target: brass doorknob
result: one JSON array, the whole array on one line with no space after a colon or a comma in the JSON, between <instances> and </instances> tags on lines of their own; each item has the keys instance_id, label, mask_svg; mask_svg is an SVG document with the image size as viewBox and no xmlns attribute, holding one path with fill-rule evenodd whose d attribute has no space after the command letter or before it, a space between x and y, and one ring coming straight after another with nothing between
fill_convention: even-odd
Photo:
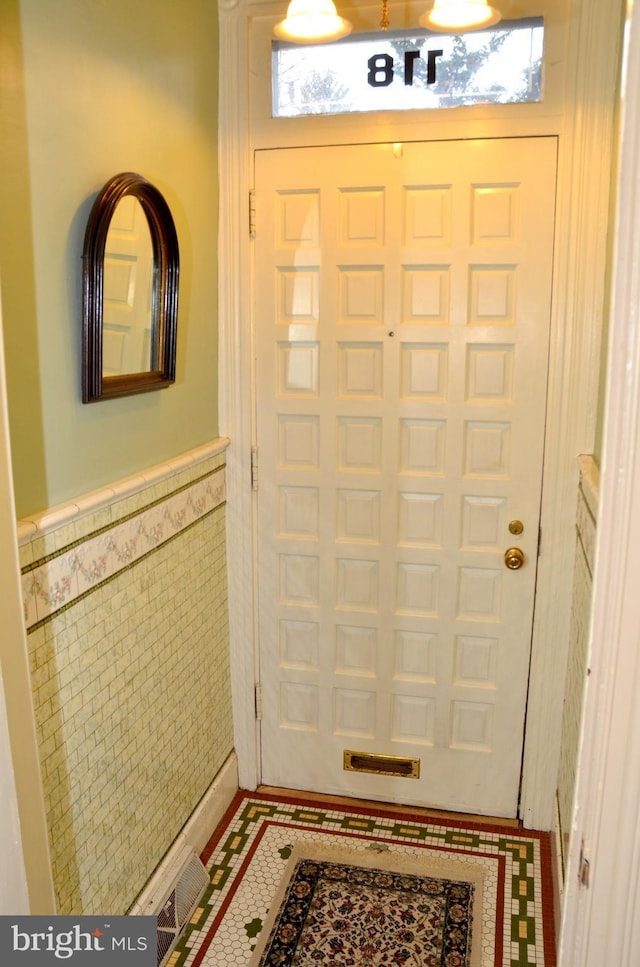
<instances>
[{"instance_id":1,"label":"brass doorknob","mask_svg":"<svg viewBox=\"0 0 640 967\"><path fill-rule=\"evenodd\" d=\"M506 550L504 557L505 564L507 568L515 570L521 568L525 560L524 554L520 548L516 547L513 547Z\"/></svg>"}]
</instances>

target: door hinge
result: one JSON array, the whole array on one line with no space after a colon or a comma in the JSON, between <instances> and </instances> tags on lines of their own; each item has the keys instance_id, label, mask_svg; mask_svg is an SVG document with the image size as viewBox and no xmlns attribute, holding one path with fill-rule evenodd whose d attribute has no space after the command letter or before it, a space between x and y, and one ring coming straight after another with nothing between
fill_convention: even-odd
<instances>
[{"instance_id":1,"label":"door hinge","mask_svg":"<svg viewBox=\"0 0 640 967\"><path fill-rule=\"evenodd\" d=\"M256 233L255 218L255 189L251 189L249 192L249 234L250 238L255 238Z\"/></svg>"},{"instance_id":2,"label":"door hinge","mask_svg":"<svg viewBox=\"0 0 640 967\"><path fill-rule=\"evenodd\" d=\"M256 683L255 688L255 714L256 720L261 721L262 719L262 689L260 683Z\"/></svg>"},{"instance_id":3,"label":"door hinge","mask_svg":"<svg viewBox=\"0 0 640 967\"><path fill-rule=\"evenodd\" d=\"M537 557L539 557L541 553L542 535L542 529L543 528L539 527L538 537L537 550Z\"/></svg>"},{"instance_id":4,"label":"door hinge","mask_svg":"<svg viewBox=\"0 0 640 967\"><path fill-rule=\"evenodd\" d=\"M251 486L253 491L257 491L259 486L259 472L258 449L256 445L251 448Z\"/></svg>"}]
</instances>

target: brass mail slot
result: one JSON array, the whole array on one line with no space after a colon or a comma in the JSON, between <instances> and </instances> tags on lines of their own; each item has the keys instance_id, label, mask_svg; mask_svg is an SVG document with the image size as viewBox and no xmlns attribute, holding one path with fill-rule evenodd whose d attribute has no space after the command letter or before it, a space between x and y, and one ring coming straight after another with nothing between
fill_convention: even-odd
<instances>
[{"instance_id":1,"label":"brass mail slot","mask_svg":"<svg viewBox=\"0 0 640 967\"><path fill-rule=\"evenodd\" d=\"M362 772L408 778L420 778L420 760L402 757L345 750L343 754L343 770Z\"/></svg>"}]
</instances>

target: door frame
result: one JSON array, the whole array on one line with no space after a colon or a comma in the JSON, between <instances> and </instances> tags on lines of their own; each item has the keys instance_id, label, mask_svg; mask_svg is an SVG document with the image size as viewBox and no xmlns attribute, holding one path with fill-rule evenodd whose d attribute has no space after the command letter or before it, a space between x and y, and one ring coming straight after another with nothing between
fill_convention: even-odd
<instances>
[{"instance_id":1,"label":"door frame","mask_svg":"<svg viewBox=\"0 0 640 967\"><path fill-rule=\"evenodd\" d=\"M0 293L0 584L3 596L3 628L0 634L0 803L3 819L0 835L0 856L3 868L3 881L0 885L0 914L55 914L56 909L38 745L33 707L29 656L23 611L9 433L2 318L2 302Z\"/></svg>"},{"instance_id":2,"label":"door frame","mask_svg":"<svg viewBox=\"0 0 640 967\"><path fill-rule=\"evenodd\" d=\"M590 666L568 868L564 918L559 940L562 967L599 967L606 962L628 967L636 963L640 934L640 841L637 818L640 813L640 709L636 700L640 684L638 645L640 614L637 585L640 552L640 348L640 103L636 94L640 83L640 5L628 5L624 75L622 79L620 160L616 226L613 236L613 275L607 392L590 640ZM580 876L585 858L590 864L589 890L583 887Z\"/></svg>"},{"instance_id":3,"label":"door frame","mask_svg":"<svg viewBox=\"0 0 640 967\"><path fill-rule=\"evenodd\" d=\"M545 20L564 56L559 84L565 98L557 112L512 110L509 116L467 109L461 124L450 117L429 118L431 138L559 135L560 142L552 320L542 512L542 540L533 636L528 709L523 762L520 816L527 827L551 830L553 822L570 620L579 454L593 452L596 428L601 338L605 302L612 132L620 51L620 30L611 24L611 9L607 0L586 0L576 8L546 0L535 8L545 7ZM249 112L249 41L256 23L275 18L273 3L220 0L219 187L219 308L220 431L230 438L228 469L228 559L231 668L235 741L241 787L254 790L260 779L258 724L255 715L255 686L258 680L255 614L254 494L251 487L253 352L251 325L251 242L247 226L254 149L281 145L262 143ZM362 122L351 117L346 141L372 140L366 117ZM403 140L404 118L379 127L377 140ZM336 125L324 128L326 138L334 138ZM416 137L415 113L413 118L410 136ZM620 0L620 23L624 5Z\"/></svg>"}]
</instances>

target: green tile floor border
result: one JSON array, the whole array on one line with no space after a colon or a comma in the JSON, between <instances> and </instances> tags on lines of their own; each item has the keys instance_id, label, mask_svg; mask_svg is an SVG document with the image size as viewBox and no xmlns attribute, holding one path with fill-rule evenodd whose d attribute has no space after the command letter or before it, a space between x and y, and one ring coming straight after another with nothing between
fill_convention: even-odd
<instances>
[{"instance_id":1,"label":"green tile floor border","mask_svg":"<svg viewBox=\"0 0 640 967\"><path fill-rule=\"evenodd\" d=\"M552 967L548 953L545 961L545 945L541 918L542 904L542 847L546 835L491 827L475 823L463 824L433 818L403 820L394 813L385 813L375 806L373 811L344 808L340 805L317 805L265 798L257 794L240 794L241 798L227 814L227 823L219 840L202 855L212 878L195 914L168 962L168 967L188 967L198 956L199 949L206 937L208 928L234 884L233 879L264 820L276 820L291 825L294 839L296 825L303 829L325 830L330 833L349 831L380 839L373 844L377 849L386 849L386 842L393 841L505 857L503 955L501 967ZM246 937L254 940L260 931L263 919L257 915L245 924ZM285 846L280 852L282 858L287 859Z\"/></svg>"}]
</instances>

